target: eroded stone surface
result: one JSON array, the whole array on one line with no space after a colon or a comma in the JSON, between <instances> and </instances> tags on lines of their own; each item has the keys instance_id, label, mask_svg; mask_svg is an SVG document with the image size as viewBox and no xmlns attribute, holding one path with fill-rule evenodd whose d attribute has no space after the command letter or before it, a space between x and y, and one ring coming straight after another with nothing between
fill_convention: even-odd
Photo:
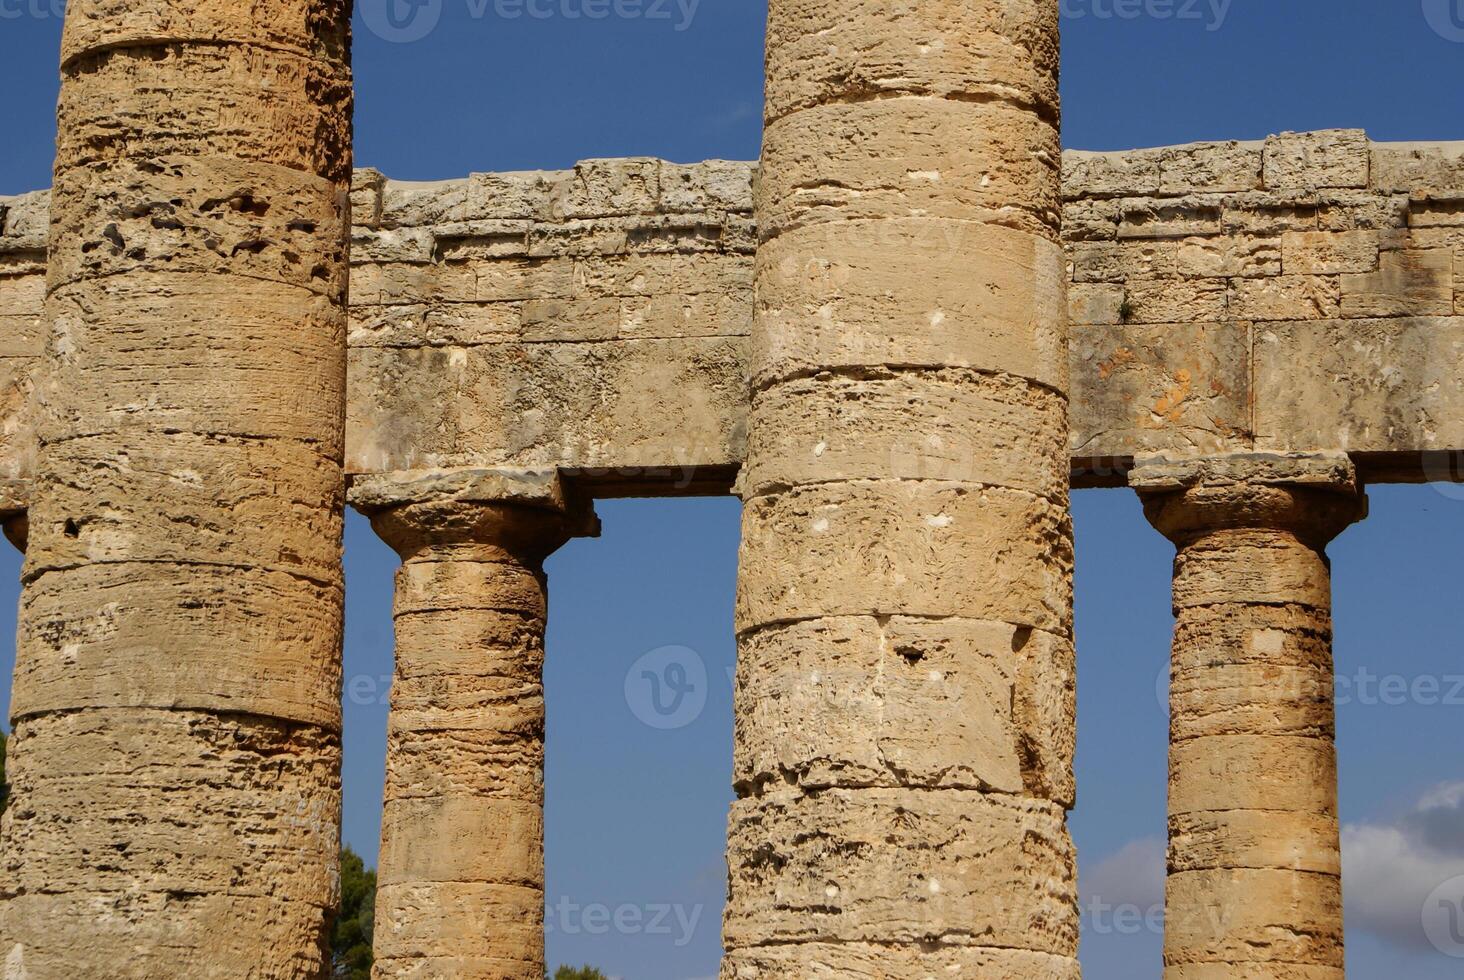
<instances>
[{"instance_id":1,"label":"eroded stone surface","mask_svg":"<svg viewBox=\"0 0 1464 980\"><path fill-rule=\"evenodd\" d=\"M1298 978L1340 976L1343 954L1330 608L1330 575L1324 549L1330 540L1367 510L1352 465L1345 455L1248 455L1204 459L1142 460L1130 475L1152 522L1177 544L1173 598L1177 617L1170 690L1169 837L1165 946L1166 977L1244 976Z\"/></svg>"},{"instance_id":2,"label":"eroded stone surface","mask_svg":"<svg viewBox=\"0 0 1464 980\"><path fill-rule=\"evenodd\" d=\"M832 481L875 477L956 482L1024 491L1060 502L1067 494L1068 476L1061 430L1067 404L1057 393L1002 376L962 368L936 371L912 372L870 370L858 376L830 375L799 379L754 393L749 426L749 461L740 478L744 494L757 494Z\"/></svg>"},{"instance_id":3,"label":"eroded stone surface","mask_svg":"<svg viewBox=\"0 0 1464 980\"><path fill-rule=\"evenodd\" d=\"M1022 793L1071 804L1075 666L1071 641L1041 631L961 618L871 617L822 618L753 633L741 646L735 737L736 781L749 789L793 784L809 790L841 786L960 787Z\"/></svg>"},{"instance_id":4,"label":"eroded stone surface","mask_svg":"<svg viewBox=\"0 0 1464 980\"><path fill-rule=\"evenodd\" d=\"M1420 479L1419 452L1462 444L1448 422L1461 414L1452 402L1463 357L1458 349L1461 169L1457 144L1373 144L1359 130L1273 136L1262 145L1213 143L1103 154L1065 153L1064 234L1070 264L1074 394L1073 471L1099 479L1133 455L1152 452L1203 454L1344 449L1369 455L1369 476L1375 479ZM1215 354L1222 354L1220 373L1204 366Z\"/></svg>"},{"instance_id":5,"label":"eroded stone surface","mask_svg":"<svg viewBox=\"0 0 1464 980\"><path fill-rule=\"evenodd\" d=\"M81 0L66 11L55 191L50 197L44 347L30 376L12 372L10 392L34 388L34 417L9 415L10 437L37 446L26 529L6 520L13 538L29 538L20 615L9 766L13 793L0 837L0 937L8 974L41 980L89 976L295 979L327 970L326 928L338 897L342 488L346 254L351 97L346 10L338 4L285 0L244 11L228 3L123 5L109 0ZM0 234L0 313L16 330L7 357L27 348L35 248L41 201L6 202Z\"/></svg>"},{"instance_id":6,"label":"eroded stone surface","mask_svg":"<svg viewBox=\"0 0 1464 980\"><path fill-rule=\"evenodd\" d=\"M747 499L744 509L737 625L743 635L763 626L830 615L856 614L950 616L1002 621L1063 634L1070 631L1071 573L1071 524L1066 505L1021 492L939 481L847 480ZM784 555L777 564L759 560L760 551L775 548Z\"/></svg>"},{"instance_id":7,"label":"eroded stone surface","mask_svg":"<svg viewBox=\"0 0 1464 980\"><path fill-rule=\"evenodd\" d=\"M13 797L3 818L4 862L0 890L0 929L11 957L20 957L27 977L56 978L98 975L231 977L250 975L292 977L316 975L328 961L324 928L336 900L335 866L338 837L340 743L338 735L319 726L271 721L258 716L128 707L39 714L17 721L7 770ZM124 968L96 966L102 951L128 949Z\"/></svg>"},{"instance_id":8,"label":"eroded stone surface","mask_svg":"<svg viewBox=\"0 0 1464 980\"><path fill-rule=\"evenodd\" d=\"M881 980L891 977L981 977L987 980L1078 980L1080 973L1077 963L1069 957L1028 951L942 945L892 946L863 943L806 943L787 946L770 946L734 952L723 960L722 980L770 980L774 978L797 977L813 980Z\"/></svg>"},{"instance_id":9,"label":"eroded stone surface","mask_svg":"<svg viewBox=\"0 0 1464 980\"><path fill-rule=\"evenodd\" d=\"M352 501L372 515L374 528L402 555L394 605L396 657L389 721L373 976L385 977L451 976L487 980L541 980L544 974L543 779L544 753L543 638L547 609L542 560L584 522L567 519L562 488L532 475L428 472L363 480Z\"/></svg>"},{"instance_id":10,"label":"eroded stone surface","mask_svg":"<svg viewBox=\"0 0 1464 980\"><path fill-rule=\"evenodd\" d=\"M879 221L859 220L837 225L813 225L785 233L758 249L757 333L753 336L750 371L755 388L822 370L870 366L967 367L1013 375L1065 392L1068 367L1062 327L1062 252L1054 242L1022 231L973 221L904 217ZM891 307L889 296L909 293L905 301Z\"/></svg>"},{"instance_id":11,"label":"eroded stone surface","mask_svg":"<svg viewBox=\"0 0 1464 980\"><path fill-rule=\"evenodd\" d=\"M1074 956L1078 939L1073 851L1060 805L1025 798L960 790L924 789L831 790L809 795L783 792L738 801L733 807L729 836L730 891L723 937L734 951L758 946L829 942L876 942L899 946L982 946Z\"/></svg>"},{"instance_id":12,"label":"eroded stone surface","mask_svg":"<svg viewBox=\"0 0 1464 980\"><path fill-rule=\"evenodd\" d=\"M1072 856L1063 809L1071 803L1071 533L1065 479L1068 374L1063 258L1058 238L1057 23L1053 5L1035 2L903 5L777 0L769 7L767 133L757 193L757 256L747 457L738 488L745 504L736 619L739 640L734 771L738 793L729 833L730 896L724 926L725 976L869 974L869 947L881 949L880 976L918 977L961 968L994 976L1033 966L1052 977L1075 973L1077 927Z\"/></svg>"},{"instance_id":13,"label":"eroded stone surface","mask_svg":"<svg viewBox=\"0 0 1464 980\"><path fill-rule=\"evenodd\" d=\"M1044 340L1040 359L1020 349L1022 336L1038 336L1057 287L1026 293L1025 277L1064 278L1047 258L1005 280L1012 303L994 321L961 322L975 269L960 252L1018 256L1026 246L972 216L1036 232L1047 209L1023 210L1016 187L1042 191L1046 162L1000 156L1003 139L982 144L999 157L1006 197L958 178L976 157L877 172L889 154L860 112L883 111L930 160L1023 117L1016 105L920 99L922 81L881 73L899 97L840 105L839 180L799 177L816 159L800 141L820 132L788 115L787 138L768 147L788 159L768 172L762 195L781 217L761 232L776 249L779 229L889 213L951 219L910 226L896 249L884 232L851 249L830 232L804 228L815 262L768 270L766 288L790 320L782 334L773 320L749 352L754 267L753 164L719 161L682 165L644 158L585 161L573 170L472 175L459 180L413 184L362 169L353 180L350 467L359 473L434 466L568 466L612 492L726 490L745 455L749 372L762 380L913 355L922 362L980 368L983 357L1028 377L1073 380L1072 478L1079 486L1120 482L1134 453L1344 449L1362 454L1371 480L1429 477L1419 454L1457 451L1455 392L1462 390L1458 275L1464 274L1464 171L1456 144L1371 144L1367 184L1356 186L1356 134L1317 134L1262 143L1206 143L1114 153L1064 153L1063 230L1073 342L1069 369ZM235 173L234 189L205 214L178 208L118 164L107 172L120 190L82 189L115 213L120 249L100 223L66 267L172 269L208 261L210 243L249 246L235 258L266 282L335 291L296 245L319 239L278 219L296 206L251 215L264 201L256 163L220 157L189 161L163 157L169 179L186 198L202 173ZM34 469L33 420L49 193L0 200L0 473L26 480ZM930 280L910 316L880 310L858 282ZM932 143L943 114L982 110L1006 122ZM302 174L278 199L323 216L334 205ZM146 296L83 296L76 311L143 303ZM153 289L196 293L200 310L217 303L199 284L159 282ZM919 21L896 20L885 27L909 41ZM1279 177L1286 152L1295 181ZM251 241L250 220L269 232ZM895 266L913 248L924 258ZM846 31L834 17L819 30ZM810 7L795 17L828 17Z\"/></svg>"}]
</instances>

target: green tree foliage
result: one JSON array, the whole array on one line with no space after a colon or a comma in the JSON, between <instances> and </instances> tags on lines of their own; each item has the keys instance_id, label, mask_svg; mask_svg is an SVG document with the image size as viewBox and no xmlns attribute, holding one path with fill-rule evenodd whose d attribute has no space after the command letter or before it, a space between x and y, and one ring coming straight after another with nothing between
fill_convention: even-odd
<instances>
[{"instance_id":1,"label":"green tree foliage","mask_svg":"<svg viewBox=\"0 0 1464 980\"><path fill-rule=\"evenodd\" d=\"M599 970L586 965L578 968L573 968L566 966L560 966L553 975L553 980L608 980L605 974Z\"/></svg>"},{"instance_id":2,"label":"green tree foliage","mask_svg":"<svg viewBox=\"0 0 1464 980\"><path fill-rule=\"evenodd\" d=\"M341 901L332 936L332 980L369 980L372 962L372 937L374 925L374 910L377 876L375 871L366 869L362 860L349 846L341 851Z\"/></svg>"}]
</instances>

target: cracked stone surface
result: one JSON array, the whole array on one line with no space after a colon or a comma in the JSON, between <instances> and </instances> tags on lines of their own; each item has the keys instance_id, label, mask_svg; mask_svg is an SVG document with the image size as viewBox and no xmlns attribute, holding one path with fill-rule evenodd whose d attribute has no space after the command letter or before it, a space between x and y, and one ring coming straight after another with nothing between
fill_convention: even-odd
<instances>
[{"instance_id":1,"label":"cracked stone surface","mask_svg":"<svg viewBox=\"0 0 1464 980\"><path fill-rule=\"evenodd\" d=\"M995 976L1076 977L1077 884L1064 810L1072 803L1071 527L1066 503L1067 373L1058 200L1055 7L1037 2L918 6L774 0L769 17L767 135L755 202L759 238L747 458L738 484L745 505L736 622L739 637L734 774L723 976L927 976L952 969ZM948 40L936 53L923 40L934 35Z\"/></svg>"},{"instance_id":2,"label":"cracked stone surface","mask_svg":"<svg viewBox=\"0 0 1464 980\"><path fill-rule=\"evenodd\" d=\"M798 452L747 447L749 417L832 366L840 369L826 406L906 458L904 471L1007 484L967 464L1004 458L960 441L985 425L944 423L950 386L984 385L1019 412L1000 385L1027 378L1073 400L1066 466L1074 486L1120 486L1135 454L1353 451L1370 482L1455 479L1464 379L1462 144L1372 142L1354 130L1104 153L1064 152L1060 203L1047 176L1054 125L1020 107L1038 101L1048 48L1021 13L968 4L960 13L929 11L948 43L1025 79L993 88L948 49L919 51L920 21L884 19L878 39L864 38L854 83L795 25L811 22L825 41L865 29L810 6L773 27L788 45L769 52L801 80L773 92L766 163L587 160L566 171L473 174L458 180L410 183L360 169L352 179L347 469L360 474L431 468L567 468L611 494L728 492L740 464L805 465ZM156 292L207 313L211 298L196 276L224 254L287 306L306 288L327 308L343 288L336 242L311 233L341 205L312 191L320 176L299 169L282 176L271 211L243 193L260 161L224 155L180 160L173 154L140 164L91 162L57 181L67 215L105 214L101 239L58 239L51 276L71 308L75 342L86 342L87 309L135 331L157 314ZM50 191L0 199L0 478L22 505L33 467ZM878 421L905 393L935 438L907 440ZM871 389L859 373L912 359L947 366L945 376L886 378ZM305 355L280 334L259 340L257 372ZM117 35L180 16L174 4L146 6ZM869 85L869 96L816 105L806 100L839 84ZM1060 315L1063 280L1073 329L1069 354L1045 325ZM275 42L283 55L320 49L319 16L308 33ZM146 286L76 279L122 269L156 274ZM912 279L928 284L919 304L892 308L884 300ZM1060 206L1063 248L1036 233ZM753 276L768 304L754 335ZM296 346L328 337L328 328L294 334ZM920 56L897 71L893 59L914 44ZM767 469L757 480L794 483L799 477ZM181 334L168 342L186 350L209 342ZM253 27L272 38L283 21L256 20ZM966 87L981 99L931 98Z\"/></svg>"},{"instance_id":3,"label":"cracked stone surface","mask_svg":"<svg viewBox=\"0 0 1464 980\"><path fill-rule=\"evenodd\" d=\"M374 529L402 556L394 603L396 654L390 706L376 917L373 977L455 977L488 980L541 980L545 974L544 928L543 787L544 749L543 643L547 606L543 559L572 533L556 482L499 480L434 473L413 481L378 480L353 491L353 499L371 514ZM473 499L510 485L519 492L502 503Z\"/></svg>"},{"instance_id":4,"label":"cracked stone surface","mask_svg":"<svg viewBox=\"0 0 1464 980\"><path fill-rule=\"evenodd\" d=\"M317 0L265 4L248 17L228 3L130 5L108 0L81 0L66 11L55 191L6 208L5 241L34 248L39 213L49 213L51 253L33 405L35 453L12 716L13 797L0 832L0 938L8 975L44 980L89 976L291 978L319 975L327 964L326 929L338 888L344 387L351 88L345 8Z\"/></svg>"},{"instance_id":5,"label":"cracked stone surface","mask_svg":"<svg viewBox=\"0 0 1464 980\"><path fill-rule=\"evenodd\" d=\"M403 554L377 941L381 975L542 976L542 556L564 533L541 475L560 468L609 493L740 492L745 499L726 977L1076 977L1076 885L1063 811L1074 804L1070 485L1131 481L1179 550L1175 564L1167 980L1341 980L1342 956L1327 542L1365 510L1346 451L1375 479L1453 478L1464 437L1464 145L1373 143L1356 129L1099 154L1059 151L1056 12L1037 0L913 5L870 0L774 0L770 13L763 163L588 160L571 169L414 184L351 168L347 13L340 3L73 0L65 23L55 188L0 200L0 523L27 550L14 689L13 803L0 830L0 950L9 976L299 977L319 974L338 843L342 464L363 478L356 499Z\"/></svg>"},{"instance_id":6,"label":"cracked stone surface","mask_svg":"<svg viewBox=\"0 0 1464 980\"><path fill-rule=\"evenodd\" d=\"M1450 464L1418 463L1425 450L1451 451L1464 444L1457 393L1464 378L1464 289L1461 144L1373 143L1359 129L1282 134L1257 142L1218 142L1109 153L1064 153L1064 238L1069 262L1075 473L1120 474L1132 455L1344 451L1364 455L1370 482L1449 479Z\"/></svg>"},{"instance_id":7,"label":"cracked stone surface","mask_svg":"<svg viewBox=\"0 0 1464 980\"><path fill-rule=\"evenodd\" d=\"M1346 455L1254 455L1219 459L1141 460L1131 475L1152 523L1175 542L1174 604L1177 621L1173 644L1169 773L1169 840L1164 954L1167 980L1225 976L1342 978L1343 934L1334 714L1330 574L1324 547L1367 509Z\"/></svg>"}]
</instances>

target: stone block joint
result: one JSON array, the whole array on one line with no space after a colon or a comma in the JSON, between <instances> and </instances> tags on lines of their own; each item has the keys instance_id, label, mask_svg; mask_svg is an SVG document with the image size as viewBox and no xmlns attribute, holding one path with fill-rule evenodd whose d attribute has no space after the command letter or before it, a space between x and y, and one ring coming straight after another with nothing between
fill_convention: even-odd
<instances>
[{"instance_id":1,"label":"stone block joint","mask_svg":"<svg viewBox=\"0 0 1464 980\"><path fill-rule=\"evenodd\" d=\"M1333 686L1330 571L1324 548L1335 536L1366 514L1366 498L1346 454L1254 454L1181 460L1139 459L1129 477L1153 525L1175 542L1174 605L1176 616L1170 686L1169 838L1164 957L1167 978L1187 977L1199 970L1262 971L1306 968L1309 976L1343 978L1343 942Z\"/></svg>"},{"instance_id":2,"label":"stone block joint","mask_svg":"<svg viewBox=\"0 0 1464 980\"><path fill-rule=\"evenodd\" d=\"M733 807L729 830L723 977L996 975L1077 978L1075 873L1064 813L1072 801L1071 531L1067 495L1067 375L1062 252L1058 242L1057 5L1043 2L903 5L776 0L769 6L766 133L755 197L758 240L746 458L737 484L745 506L738 594Z\"/></svg>"},{"instance_id":3,"label":"stone block joint","mask_svg":"<svg viewBox=\"0 0 1464 980\"><path fill-rule=\"evenodd\" d=\"M572 536L598 533L593 511L551 471L434 470L384 474L354 481L350 501L371 518L373 529L401 555L394 605L396 656L389 717L385 790L376 911L373 978L449 976L466 980L541 980L545 974L543 832L544 702L542 680L547 599L543 559Z\"/></svg>"},{"instance_id":4,"label":"stone block joint","mask_svg":"<svg viewBox=\"0 0 1464 980\"><path fill-rule=\"evenodd\" d=\"M7 461L6 478L34 467L23 516L6 520L6 533L26 546L12 711L12 799L0 829L0 941L8 973L31 978L200 976L268 980L320 975L328 966L327 928L338 892L344 416L348 210L352 101L347 4L328 0L117 4L84 0L66 5L53 191L5 206L0 307L18 333L35 370L12 376L29 396L19 457ZM45 287L15 289L16 257L46 247Z\"/></svg>"}]
</instances>

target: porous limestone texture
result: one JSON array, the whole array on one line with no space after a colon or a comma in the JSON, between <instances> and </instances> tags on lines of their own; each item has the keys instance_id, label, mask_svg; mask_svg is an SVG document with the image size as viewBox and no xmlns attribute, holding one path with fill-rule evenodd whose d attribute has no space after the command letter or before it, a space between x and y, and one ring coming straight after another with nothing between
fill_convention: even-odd
<instances>
[{"instance_id":1,"label":"porous limestone texture","mask_svg":"<svg viewBox=\"0 0 1464 980\"><path fill-rule=\"evenodd\" d=\"M1078 931L1074 862L1064 811L1072 804L1073 672L1063 256L1058 240L1057 5L1041 0L932 4L775 0L770 4L766 130L756 209L759 237L747 457L738 480L744 511L739 580L735 747L724 978L971 975L1075 978Z\"/></svg>"},{"instance_id":2,"label":"porous limestone texture","mask_svg":"<svg viewBox=\"0 0 1464 980\"><path fill-rule=\"evenodd\" d=\"M395 673L391 691L384 803L375 921L373 977L478 980L541 980L545 976L543 842L544 701L542 684L543 642L547 605L543 559L574 533L595 530L588 510L568 504L556 477L540 474L425 472L357 480L351 502L371 515L373 527L402 557L394 600Z\"/></svg>"},{"instance_id":3,"label":"porous limestone texture","mask_svg":"<svg viewBox=\"0 0 1464 980\"><path fill-rule=\"evenodd\" d=\"M351 92L348 5L325 0L275 0L241 13L237 4L80 0L67 4L44 314L38 319L39 280L19 276L40 260L43 197L5 201L0 313L30 354L45 323L34 383L35 459L12 709L11 802L0 829L0 948L8 976L45 980L99 977L301 978L327 969L326 927L336 901L339 822L342 468Z\"/></svg>"},{"instance_id":4,"label":"porous limestone texture","mask_svg":"<svg viewBox=\"0 0 1464 980\"><path fill-rule=\"evenodd\" d=\"M50 191L43 191L0 199L0 513L13 514L24 510L31 477L35 469L34 378L42 354Z\"/></svg>"},{"instance_id":5,"label":"porous limestone texture","mask_svg":"<svg viewBox=\"0 0 1464 980\"><path fill-rule=\"evenodd\" d=\"M568 171L472 175L464 180L419 184L386 180L371 170L356 173L347 467L361 473L430 467L548 467L571 471L601 494L725 491L743 451L746 343L752 308L751 164L714 161L682 166L654 159L589 160Z\"/></svg>"},{"instance_id":6,"label":"porous limestone texture","mask_svg":"<svg viewBox=\"0 0 1464 980\"><path fill-rule=\"evenodd\" d=\"M1091 483L1121 475L1134 455L1346 451L1359 460L1369 481L1455 478L1452 456L1464 438L1464 144L1371 143L1360 129L1279 135L1253 143L1219 142L1112 153L1065 153L1064 236L1069 260L1073 379L1073 463L1076 480Z\"/></svg>"},{"instance_id":7,"label":"porous limestone texture","mask_svg":"<svg viewBox=\"0 0 1464 980\"><path fill-rule=\"evenodd\" d=\"M1064 153L1064 242L1073 321L1070 465L1072 486L1122 486L1134 454L1348 450L1369 482L1458 480L1464 447L1464 317L1464 261L1464 143L1371 143L1358 131L1281 135L1260 143L1206 143L1104 154ZM393 181L370 169L355 172L347 462L359 474L437 466L558 468L601 495L727 493L747 452L756 164L715 161L688 165L633 158L585 161L570 171L486 174L427 184ZM0 200L0 359L0 513L22 510L34 461L33 384L44 290L47 192ZM1035 303L1037 275L1017 238L984 229L1004 276L989 319L959 330L951 319L888 323L911 343L1009 357L999 327ZM959 453L964 427L921 403L952 383L955 373L910 396L937 432L888 446L935 474ZM841 299L847 318L913 274L850 252L843 272L866 283L868 296ZM782 355L806 367L822 356L805 348L820 335L795 331L769 335ZM785 140L771 145L816 211L828 206L798 174L812 164ZM973 165L965 142L991 139L984 128L949 142L948 174ZM918 262L923 276L962 243L950 236ZM879 198L865 186L839 206L852 215ZM895 118L882 130L920 145L921 133ZM764 267L764 292L783 291L779 268ZM991 204L979 182L959 199ZM794 213L782 205L768 220L777 228ZM1018 181L1008 160L992 174Z\"/></svg>"},{"instance_id":8,"label":"porous limestone texture","mask_svg":"<svg viewBox=\"0 0 1464 980\"><path fill-rule=\"evenodd\" d=\"M1175 628L1170 693L1171 719L1168 868L1164 956L1168 980L1210 976L1344 978L1343 929L1335 748L1330 578L1325 546L1366 511L1352 462L1343 454L1305 456L1257 454L1216 459L1141 459L1129 476L1152 523L1177 545L1174 584Z\"/></svg>"}]
</instances>

